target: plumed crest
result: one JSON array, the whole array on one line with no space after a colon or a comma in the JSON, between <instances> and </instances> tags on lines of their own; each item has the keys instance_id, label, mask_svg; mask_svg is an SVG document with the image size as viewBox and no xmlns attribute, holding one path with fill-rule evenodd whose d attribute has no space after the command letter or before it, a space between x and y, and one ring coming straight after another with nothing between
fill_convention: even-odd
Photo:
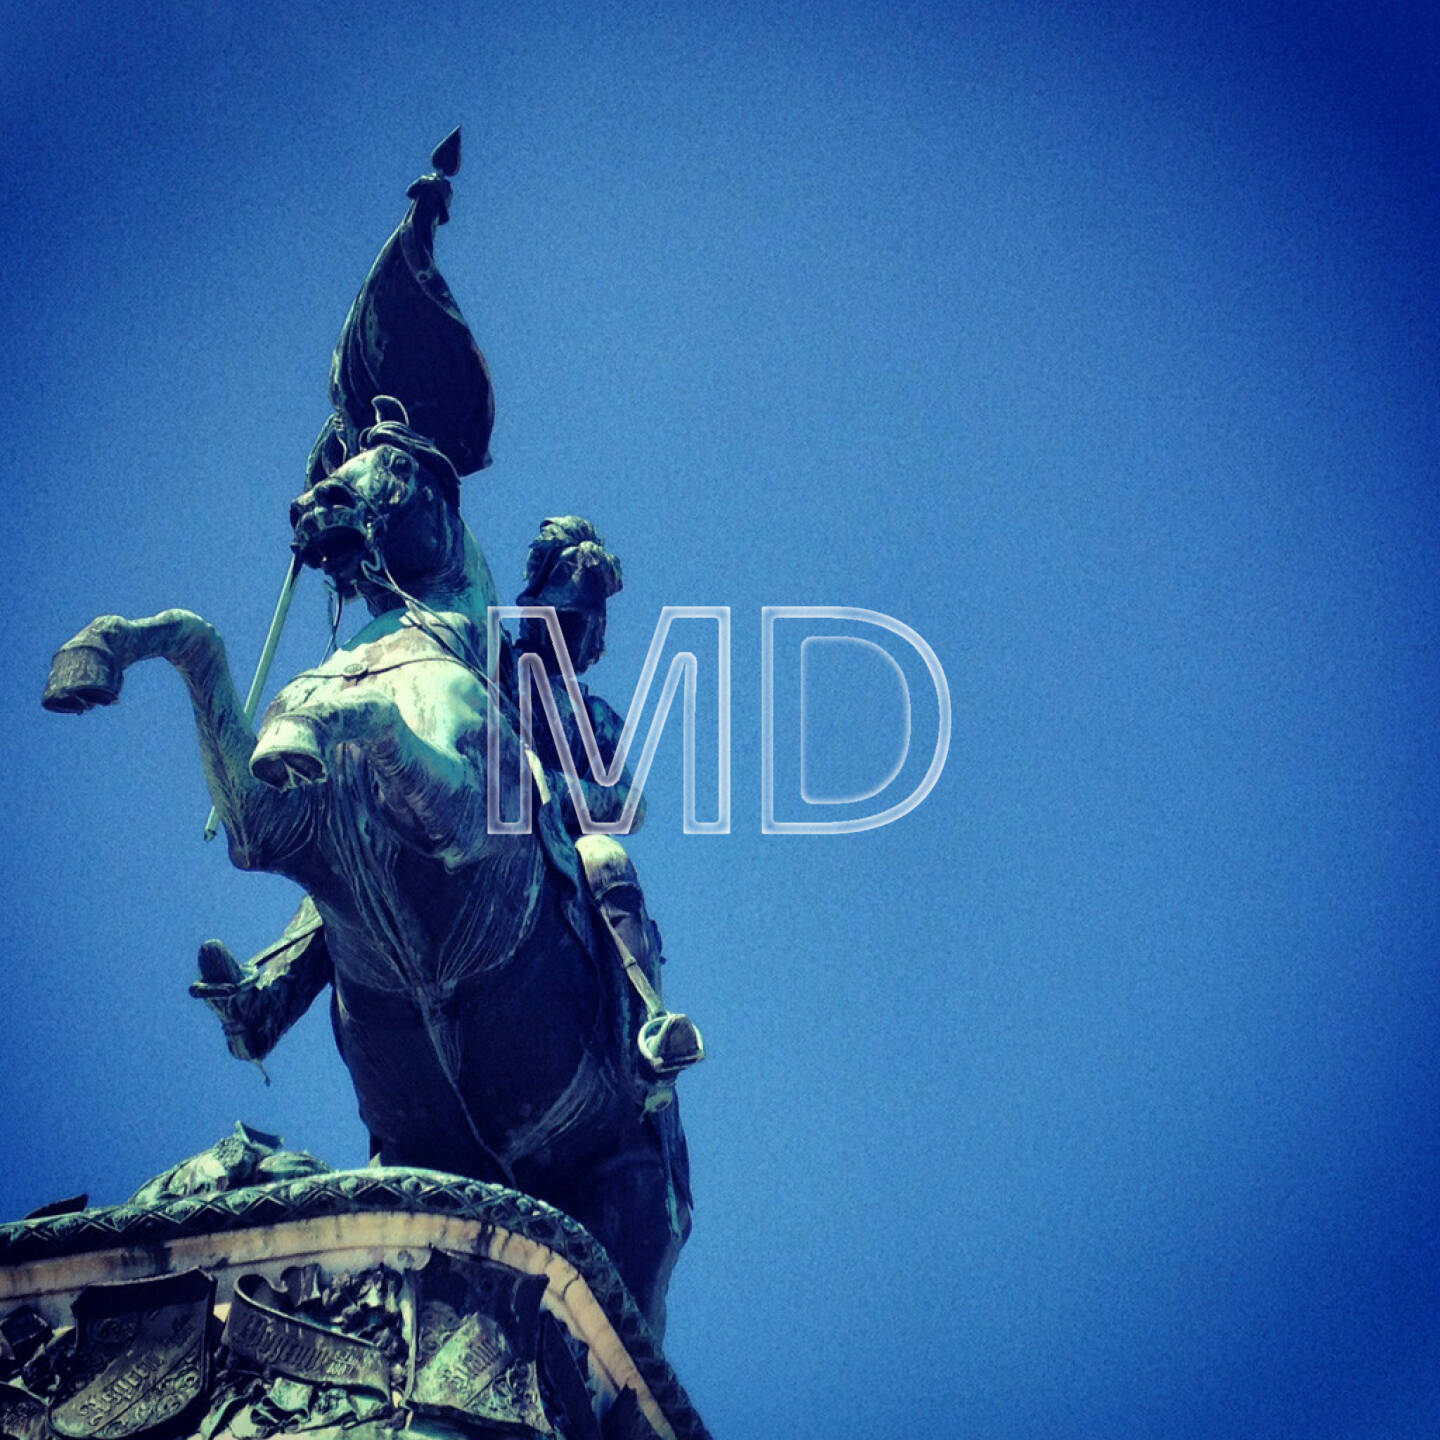
<instances>
[{"instance_id":1,"label":"plumed crest","mask_svg":"<svg viewBox=\"0 0 1440 1440\"><path fill-rule=\"evenodd\" d=\"M607 600L624 586L620 560L606 548L603 538L590 520L574 515L546 518L530 547L526 564L526 585L515 603L552 605L558 610L603 611Z\"/></svg>"}]
</instances>

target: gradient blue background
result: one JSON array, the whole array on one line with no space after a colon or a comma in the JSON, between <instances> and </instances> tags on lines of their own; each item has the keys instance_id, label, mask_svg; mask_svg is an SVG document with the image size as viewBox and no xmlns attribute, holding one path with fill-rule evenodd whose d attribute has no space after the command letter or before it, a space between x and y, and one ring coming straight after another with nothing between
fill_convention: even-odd
<instances>
[{"instance_id":1,"label":"gradient blue background","mask_svg":"<svg viewBox=\"0 0 1440 1440\"><path fill-rule=\"evenodd\" d=\"M364 1138L322 1014L311 1015L260 1076L227 1058L212 1017L184 994L198 941L216 933L246 953L268 939L296 898L285 881L240 875L198 837L207 805L179 682L160 665L134 671L118 709L76 721L37 705L50 652L93 614L191 606L219 624L248 674L286 562L285 511L324 408L325 365L342 316L432 144L463 121L467 159L439 258L493 365L500 407L493 470L466 483L466 510L509 595L541 515L591 514L628 567L597 689L623 702L662 604L729 604L735 617L735 830L723 839L681 835L678 730L666 735L635 853L668 941L671 996L704 1024L713 1058L683 1083L698 1194L697 1229L672 1287L671 1356L720 1440L826 1437L1432 1437L1440 1427L1440 1152L1437 1148L1437 402L1440 30L1431 4L971 5L140 4L7 6L0 56L4 270L5 604L0 1215L83 1188L106 1202L247 1118L340 1165L364 1161ZM851 838L760 836L758 624L762 604L867 605L913 624L941 656L955 701L955 739L937 791L899 824ZM310 664L323 642L323 592L312 580L298 600L279 671ZM836 709L818 734L868 742Z\"/></svg>"}]
</instances>

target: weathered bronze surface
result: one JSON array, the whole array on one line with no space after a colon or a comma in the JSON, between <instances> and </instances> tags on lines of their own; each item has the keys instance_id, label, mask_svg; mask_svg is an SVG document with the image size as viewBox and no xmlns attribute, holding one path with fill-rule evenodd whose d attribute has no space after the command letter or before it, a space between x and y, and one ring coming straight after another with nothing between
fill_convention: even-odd
<instances>
[{"instance_id":1,"label":"weathered bronze surface","mask_svg":"<svg viewBox=\"0 0 1440 1440\"><path fill-rule=\"evenodd\" d=\"M357 454L359 431L369 424L375 396L393 396L404 406L414 427L447 455L462 477L491 464L488 446L495 415L493 390L485 359L434 260L436 226L448 222L453 178L460 166L460 132L457 127L432 153L433 170L413 183L407 192L412 204L398 228L382 248L345 321L331 362L330 395L334 410L314 443L307 469L312 485L334 469L345 455Z\"/></svg>"},{"instance_id":2,"label":"weathered bronze surface","mask_svg":"<svg viewBox=\"0 0 1440 1440\"><path fill-rule=\"evenodd\" d=\"M16 1440L41 1440L49 1434L44 1403L22 1388L12 1385L0 1385L0 1433Z\"/></svg>"},{"instance_id":3,"label":"weathered bronze surface","mask_svg":"<svg viewBox=\"0 0 1440 1440\"><path fill-rule=\"evenodd\" d=\"M491 1423L543 1427L545 1411L540 1395L538 1370L541 1300L547 1286L543 1276L522 1275L497 1265L436 1251L417 1277L416 1337L407 1397L416 1408Z\"/></svg>"},{"instance_id":4,"label":"weathered bronze surface","mask_svg":"<svg viewBox=\"0 0 1440 1440\"><path fill-rule=\"evenodd\" d=\"M591 1235L554 1208L503 1187L413 1170L376 1168L189 1194L0 1225L0 1335L0 1433L21 1440L121 1440L136 1435L161 1440L257 1440L300 1434L319 1440L382 1440L400 1430L461 1440L506 1436L596 1440L707 1440L706 1432L629 1293ZM150 1269L154 1278L117 1284L92 1283L115 1269Z\"/></svg>"},{"instance_id":5,"label":"weathered bronze surface","mask_svg":"<svg viewBox=\"0 0 1440 1440\"><path fill-rule=\"evenodd\" d=\"M497 597L487 560L459 513L459 476L486 466L494 401L484 360L433 261L434 228L447 220L459 134L435 151L435 170L410 187L411 209L376 261L347 319L331 370L332 414L310 454L307 487L291 508L294 554L326 576L338 600L360 599L372 617L354 638L282 689L255 730L245 716L216 629L188 610L171 610L140 620L101 616L60 650L43 696L48 709L74 714L116 701L128 666L152 657L169 660L187 684L208 784L236 866L291 877L310 897L279 942L242 967L218 941L203 948L197 993L218 1012L234 1054L259 1059L327 985L338 1039L376 1159L504 1183L555 1204L590 1229L608 1251L657 1333L663 1328L665 1285L690 1225L688 1159L671 1081L704 1052L693 1025L675 1025L659 1001L659 942L623 848L600 838L582 863L564 784L546 784L538 737L521 732L516 705L517 647L507 636L490 649L486 613ZM587 523L566 516L536 540L526 595L551 597L584 667L599 654L606 600L619 586L619 568ZM487 726L498 726L503 814L516 814L519 786L536 787L534 833L491 835L487 827ZM601 813L618 814L630 777L606 793L587 772L582 778ZM618 717L587 694L589 717L612 747ZM586 877L609 876L598 895Z\"/></svg>"},{"instance_id":6,"label":"weathered bronze surface","mask_svg":"<svg viewBox=\"0 0 1440 1440\"><path fill-rule=\"evenodd\" d=\"M130 1198L130 1205L145 1207L172 1198L240 1188L269 1181L289 1179L328 1171L329 1167L307 1153L284 1149L282 1139L238 1122L233 1132L206 1150L187 1158L147 1181Z\"/></svg>"}]
</instances>

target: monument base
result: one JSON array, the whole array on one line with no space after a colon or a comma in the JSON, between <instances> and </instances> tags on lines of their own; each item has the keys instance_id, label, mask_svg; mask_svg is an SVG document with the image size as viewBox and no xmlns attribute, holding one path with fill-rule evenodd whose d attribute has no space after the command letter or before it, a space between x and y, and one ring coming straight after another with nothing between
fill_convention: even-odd
<instances>
[{"instance_id":1,"label":"monument base","mask_svg":"<svg viewBox=\"0 0 1440 1440\"><path fill-rule=\"evenodd\" d=\"M19 1440L186 1440L258 1440L302 1434L310 1440L390 1440L401 1429L427 1437L554 1437L569 1440L709 1440L703 1425L604 1251L583 1228L553 1207L506 1188L426 1170L370 1167L41 1217L0 1226L0 1434Z\"/></svg>"}]
</instances>

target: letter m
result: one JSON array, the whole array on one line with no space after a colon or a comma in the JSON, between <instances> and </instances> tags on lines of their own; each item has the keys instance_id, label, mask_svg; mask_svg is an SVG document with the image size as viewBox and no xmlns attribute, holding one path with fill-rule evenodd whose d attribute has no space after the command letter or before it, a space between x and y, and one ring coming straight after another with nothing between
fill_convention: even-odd
<instances>
[{"instance_id":1,"label":"letter m","mask_svg":"<svg viewBox=\"0 0 1440 1440\"><path fill-rule=\"evenodd\" d=\"M610 763L605 763L555 608L541 605L496 605L488 607L488 652L493 658L501 653L500 623L505 620L539 620L545 624L589 771L589 782L583 780L548 676L538 654L526 653L519 656L516 680L519 731L537 786L548 796L548 778L535 753L533 738L534 696L538 696L582 834L627 834L635 823L647 778L676 694L683 682L683 825L685 834L728 834L730 830L730 608L726 606L663 606ZM696 814L696 713L700 663L694 653L682 650L673 655L618 819L595 819L585 793L586 783L606 789L625 783L627 764L674 620L714 620L718 623L716 693L717 725L717 819L701 821ZM522 834L531 832L533 789L527 778L518 786L520 815L510 820L504 816L501 707L491 705L487 725L487 829L490 834Z\"/></svg>"}]
</instances>

